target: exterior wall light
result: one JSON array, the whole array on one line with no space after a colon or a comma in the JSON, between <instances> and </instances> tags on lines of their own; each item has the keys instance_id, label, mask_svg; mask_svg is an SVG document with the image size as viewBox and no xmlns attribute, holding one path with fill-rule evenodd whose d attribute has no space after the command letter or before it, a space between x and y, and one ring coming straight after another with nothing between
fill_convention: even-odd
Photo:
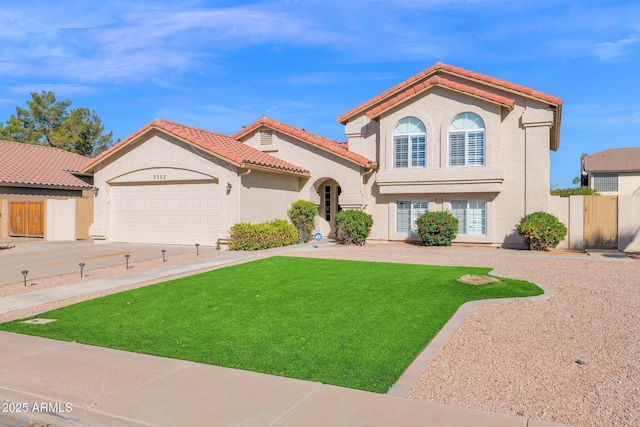
<instances>
[{"instance_id":1,"label":"exterior wall light","mask_svg":"<svg viewBox=\"0 0 640 427\"><path fill-rule=\"evenodd\" d=\"M226 186L226 193L227 195L231 193L230 192L232 188L232 185L229 181Z\"/></svg>"},{"instance_id":2,"label":"exterior wall light","mask_svg":"<svg viewBox=\"0 0 640 427\"><path fill-rule=\"evenodd\" d=\"M93 189L94 197L97 197L99 192L99 188L98 187L94 187Z\"/></svg>"}]
</instances>

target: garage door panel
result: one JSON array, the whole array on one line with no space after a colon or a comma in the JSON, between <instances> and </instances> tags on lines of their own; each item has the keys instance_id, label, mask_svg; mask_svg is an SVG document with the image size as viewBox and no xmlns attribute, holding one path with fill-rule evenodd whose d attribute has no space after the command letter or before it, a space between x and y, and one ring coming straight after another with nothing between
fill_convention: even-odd
<instances>
[{"instance_id":1,"label":"garage door panel","mask_svg":"<svg viewBox=\"0 0 640 427\"><path fill-rule=\"evenodd\" d=\"M215 245L217 238L217 231L219 227L219 189L217 184L205 183L188 184L130 185L111 186L111 240L122 242L148 243L187 244L199 243L206 245Z\"/></svg>"}]
</instances>

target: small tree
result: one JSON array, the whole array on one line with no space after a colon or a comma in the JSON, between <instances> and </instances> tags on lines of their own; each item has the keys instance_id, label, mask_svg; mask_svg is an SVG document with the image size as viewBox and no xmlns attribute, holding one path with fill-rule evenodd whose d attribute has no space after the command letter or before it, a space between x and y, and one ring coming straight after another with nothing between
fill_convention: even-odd
<instances>
[{"instance_id":1,"label":"small tree","mask_svg":"<svg viewBox=\"0 0 640 427\"><path fill-rule=\"evenodd\" d=\"M315 217L318 216L318 211L317 207L313 202L302 200L298 200L292 204L287 213L293 225L298 229L299 235L299 242L304 243L310 240L313 231L315 227Z\"/></svg>"},{"instance_id":2,"label":"small tree","mask_svg":"<svg viewBox=\"0 0 640 427\"><path fill-rule=\"evenodd\" d=\"M449 211L437 211L435 212L426 212L419 217L416 221L421 244L425 246L451 246L451 242L455 239L458 229L458 219L453 216Z\"/></svg>"},{"instance_id":3,"label":"small tree","mask_svg":"<svg viewBox=\"0 0 640 427\"><path fill-rule=\"evenodd\" d=\"M365 213L365 212L353 210L345 210L338 212L335 216L336 237L346 244L351 244L364 245L367 237L369 236L373 222L371 215Z\"/></svg>"},{"instance_id":4,"label":"small tree","mask_svg":"<svg viewBox=\"0 0 640 427\"><path fill-rule=\"evenodd\" d=\"M524 216L518 225L517 230L531 250L542 250L547 251L551 248L556 248L559 243L565 239L567 232L566 226L562 223L552 214L540 211Z\"/></svg>"}]
</instances>

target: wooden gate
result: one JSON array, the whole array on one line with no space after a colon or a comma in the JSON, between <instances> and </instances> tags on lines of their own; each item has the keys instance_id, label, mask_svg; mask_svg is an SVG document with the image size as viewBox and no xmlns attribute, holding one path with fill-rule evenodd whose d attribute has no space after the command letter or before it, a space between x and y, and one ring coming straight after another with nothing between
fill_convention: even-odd
<instances>
[{"instance_id":1,"label":"wooden gate","mask_svg":"<svg viewBox=\"0 0 640 427\"><path fill-rule=\"evenodd\" d=\"M584 196L584 247L588 249L617 249L618 245L618 226L617 222L618 216L617 196L603 196Z\"/></svg>"},{"instance_id":2,"label":"wooden gate","mask_svg":"<svg viewBox=\"0 0 640 427\"><path fill-rule=\"evenodd\" d=\"M29 237L44 237L44 202L10 202L10 236Z\"/></svg>"},{"instance_id":3,"label":"wooden gate","mask_svg":"<svg viewBox=\"0 0 640 427\"><path fill-rule=\"evenodd\" d=\"M94 199L92 195L91 197L85 197L76 199L76 240L86 240L91 239L89 232L89 228L93 222L94 206Z\"/></svg>"}]
</instances>

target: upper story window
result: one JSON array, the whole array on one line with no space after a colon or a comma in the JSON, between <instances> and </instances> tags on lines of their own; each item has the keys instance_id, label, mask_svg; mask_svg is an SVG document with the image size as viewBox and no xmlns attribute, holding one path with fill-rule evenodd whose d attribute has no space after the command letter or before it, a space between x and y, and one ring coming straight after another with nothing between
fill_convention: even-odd
<instances>
[{"instance_id":1,"label":"upper story window","mask_svg":"<svg viewBox=\"0 0 640 427\"><path fill-rule=\"evenodd\" d=\"M485 165L485 129L483 120L478 115L471 113L462 113L454 118L449 127L449 166Z\"/></svg>"},{"instance_id":2,"label":"upper story window","mask_svg":"<svg viewBox=\"0 0 640 427\"><path fill-rule=\"evenodd\" d=\"M408 117L399 121L394 128L394 168L425 167L426 163L426 132L424 124L418 119L412 117Z\"/></svg>"}]
</instances>

